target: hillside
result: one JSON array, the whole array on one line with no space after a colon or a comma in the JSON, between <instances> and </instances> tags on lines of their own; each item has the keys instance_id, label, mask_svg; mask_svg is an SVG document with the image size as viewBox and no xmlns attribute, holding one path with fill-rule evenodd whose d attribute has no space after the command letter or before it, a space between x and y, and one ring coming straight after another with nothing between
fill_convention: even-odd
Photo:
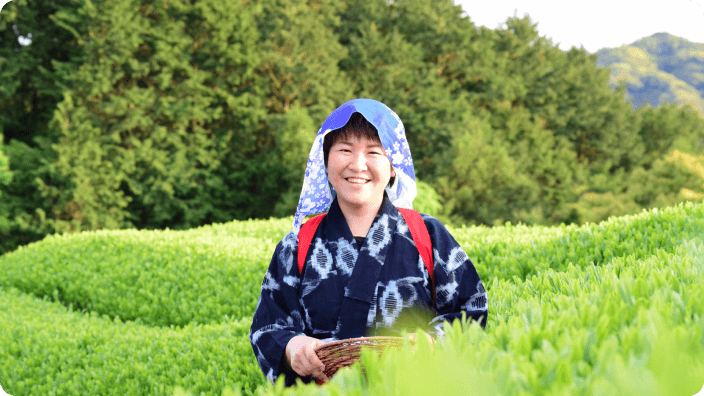
<instances>
[{"instance_id":1,"label":"hillside","mask_svg":"<svg viewBox=\"0 0 704 396\"><path fill-rule=\"evenodd\" d=\"M652 36L640 39L627 46L599 50L597 65L612 68L611 84L614 86L625 81L628 93L637 108L648 103L654 106L666 103L689 104L700 113L704 115L704 43L696 43L665 33L657 33Z\"/></svg>"}]
</instances>

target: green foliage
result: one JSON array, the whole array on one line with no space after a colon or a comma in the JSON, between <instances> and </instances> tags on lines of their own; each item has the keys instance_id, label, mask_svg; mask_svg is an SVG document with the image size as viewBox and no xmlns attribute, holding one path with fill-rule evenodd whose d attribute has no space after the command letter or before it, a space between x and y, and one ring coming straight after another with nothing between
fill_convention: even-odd
<instances>
[{"instance_id":1,"label":"green foliage","mask_svg":"<svg viewBox=\"0 0 704 396\"><path fill-rule=\"evenodd\" d=\"M283 237L281 230L291 227L292 221L288 219L259 223L246 233L231 225L205 227L184 232L170 231L103 231L48 237L41 242L24 247L0 257L0 263L3 273L0 277L0 285L14 287L38 296L44 296L67 306L157 326L184 326L190 323L219 323L224 317L237 318L253 315L256 306L262 278L278 240L268 239L278 234ZM274 224L277 231L270 231Z\"/></svg>"},{"instance_id":2,"label":"green foliage","mask_svg":"<svg viewBox=\"0 0 704 396\"><path fill-rule=\"evenodd\" d=\"M282 166L286 170L281 179L281 189L288 185L288 190L281 195L273 211L273 216L283 218L295 213L300 196L309 152L315 136L310 132L316 130L312 119L305 108L294 105L283 114L270 116L270 128L277 132L277 156Z\"/></svg>"},{"instance_id":3,"label":"green foliage","mask_svg":"<svg viewBox=\"0 0 704 396\"><path fill-rule=\"evenodd\" d=\"M7 356L0 364L3 387L9 394L86 393L113 394L323 394L327 395L428 394L441 382L443 394L517 394L695 394L704 380L704 272L704 206L690 203L583 226L540 227L518 226L448 228L470 256L487 288L492 311L485 330L467 322L447 324L445 340L431 349L423 339L416 350L391 351L378 360L373 354L364 354L361 361L367 374L363 375L359 365L343 370L325 387L303 386L287 389L266 382L253 356L247 335L261 280L275 243L290 230L292 218L235 222L184 231L102 231L52 237L0 257L0 319L3 324L0 346Z\"/></svg>"},{"instance_id":4,"label":"green foliage","mask_svg":"<svg viewBox=\"0 0 704 396\"><path fill-rule=\"evenodd\" d=\"M440 177L437 182L439 192L447 198L445 212L457 223L462 223L462 219L469 218L473 220L467 223L501 223L507 218L511 218L512 204L525 198L525 194L532 194L525 189L531 184L525 175L521 175L507 148L494 138L488 123L480 120L474 120L465 127L464 135L455 139L452 150L454 158L451 170L447 176Z\"/></svg>"},{"instance_id":5,"label":"green foliage","mask_svg":"<svg viewBox=\"0 0 704 396\"><path fill-rule=\"evenodd\" d=\"M631 173L624 177L628 186L627 188L618 189L614 188L615 192L608 191L603 193L587 192L581 195L577 203L572 206L579 223L584 222L598 223L612 216L618 216L625 213L632 214L637 213L644 208L662 208L693 200L704 188L697 175L685 167L676 165L665 157L656 160L650 164L647 170L643 167L638 167ZM682 193L684 186L691 188L692 196L687 196Z\"/></svg>"},{"instance_id":6,"label":"green foliage","mask_svg":"<svg viewBox=\"0 0 704 396\"><path fill-rule=\"evenodd\" d=\"M3 142L3 137L4 136L0 135L0 185L6 185L10 184L13 174L10 170L8 157L4 154L5 148ZM0 208L0 232L4 232L9 228L8 219L7 220L8 213L4 210L3 205ZM2 196L2 190L0 190L0 203L6 200Z\"/></svg>"},{"instance_id":7,"label":"green foliage","mask_svg":"<svg viewBox=\"0 0 704 396\"><path fill-rule=\"evenodd\" d=\"M6 185L10 184L13 174L10 170L8 157L4 154L5 148L3 142L3 137L4 136L0 135L0 185Z\"/></svg>"},{"instance_id":8,"label":"green foliage","mask_svg":"<svg viewBox=\"0 0 704 396\"><path fill-rule=\"evenodd\" d=\"M257 32L250 19L256 9L242 6L237 2L175 2L139 5L127 0L113 3L85 4L77 11L91 20L82 39L88 55L82 66L72 79L73 89L67 90L51 124L62 134L55 148L58 154L57 169L73 183L67 193L61 188L54 192L48 184L42 190L56 201L66 200L74 210L71 221L57 220L56 230L119 228L132 223L142 227L191 226L218 219L218 203L206 199L224 184L220 174L213 172L227 156L243 159L256 143L251 133L257 126L262 113L258 107L260 92L253 72L259 58L256 48Z\"/></svg>"},{"instance_id":9,"label":"green foliage","mask_svg":"<svg viewBox=\"0 0 704 396\"><path fill-rule=\"evenodd\" d=\"M267 81L266 100L264 104L268 113L273 115L285 113L296 104L302 108L306 108L316 127L307 131L312 140L317 130L329 113L345 101L351 99L350 84L349 77L339 69L338 64L349 52L340 44L333 30L340 22L337 16L343 6L342 2L327 0L306 1L302 0L260 0L256 2L262 10L254 15L260 39L258 45L262 58L256 73ZM271 133L279 133L275 128Z\"/></svg>"},{"instance_id":10,"label":"green foliage","mask_svg":"<svg viewBox=\"0 0 704 396\"><path fill-rule=\"evenodd\" d=\"M85 314L69 310L59 304L37 299L11 288L0 288L0 318L3 324L0 341L3 358L0 362L0 376L4 390L12 395L82 394L118 395L133 394L170 395L176 385L206 395L220 395L222 389L230 388L237 384L252 392L265 381L252 352L248 336L251 318L231 319L212 325L189 324L183 328L157 328L110 318L93 313Z\"/></svg>"},{"instance_id":11,"label":"green foliage","mask_svg":"<svg viewBox=\"0 0 704 396\"><path fill-rule=\"evenodd\" d=\"M703 153L701 142L704 137L704 119L690 108L677 109L675 104L663 104L658 107L643 106L637 111L641 116L640 129L639 133L643 141L647 154L643 156L641 164L644 168L649 169L650 165L675 149L686 152Z\"/></svg>"},{"instance_id":12,"label":"green foliage","mask_svg":"<svg viewBox=\"0 0 704 396\"><path fill-rule=\"evenodd\" d=\"M689 108L677 109L675 105L664 104L657 108L641 107L636 114L639 120L639 134L645 149L639 160L632 161L630 172L620 169L610 175L601 173L592 173L587 183L591 188L578 188L580 196L575 205L569 205L575 213L576 223L589 222L599 222L611 216L636 213L642 209L671 206L689 200L703 191L699 177L685 166L678 166L672 161L668 160L674 149L701 155L702 151L700 143L704 137L704 120ZM692 196L686 196L681 193L683 188L691 190Z\"/></svg>"},{"instance_id":13,"label":"green foliage","mask_svg":"<svg viewBox=\"0 0 704 396\"><path fill-rule=\"evenodd\" d=\"M256 306L262 274L267 267L276 243L290 230L292 219L240 222L204 227L187 231L106 231L49 237L44 240L0 257L0 286L15 287L25 292L57 301L67 306L158 326L183 326L191 322L216 323L226 316L239 317L252 315ZM630 255L643 260L661 250L669 251L685 240L704 233L704 210L702 206L686 205L579 227L539 228L507 226L492 228L448 228L455 238L469 254L482 279L525 279L548 270L563 271L573 264L581 268L593 265L606 265L615 258Z\"/></svg>"},{"instance_id":14,"label":"green foliage","mask_svg":"<svg viewBox=\"0 0 704 396\"><path fill-rule=\"evenodd\" d=\"M0 242L1 253L51 233L103 229L183 229L233 220L290 216L296 207L308 152L318 126L336 106L357 96L378 99L393 108L405 123L417 176L438 193L428 211L449 224L501 225L506 222L543 225L580 224L683 202L682 188L692 189L694 176L664 159L674 149L700 156L704 122L694 110L673 105L633 110L626 100L627 85L612 90L604 59L577 48L564 52L540 33L531 18L510 17L497 29L478 28L453 1L313 0L230 2L177 0L159 4L120 0L107 3L41 0L33 8L18 0L8 5L0 18L0 72L7 84L0 88L0 121L15 178L11 185L0 187L6 200L0 202L7 217ZM648 66L698 88L701 47L661 34L633 44ZM19 48L16 43L15 27L21 32L36 32L32 45ZM669 59L687 59L690 71ZM608 58L618 63L625 50ZM22 156L36 162L20 163Z\"/></svg>"},{"instance_id":15,"label":"green foliage","mask_svg":"<svg viewBox=\"0 0 704 396\"><path fill-rule=\"evenodd\" d=\"M681 394L696 394L704 380L704 339L700 336L704 330L704 253L699 239L698 245L678 246L670 251L662 250L645 260L638 260L629 255L618 258L608 265L582 268L571 266L564 272L547 271L524 281L496 280L491 286L492 310L498 314L490 318L486 333L476 324L454 322L448 329L445 340L432 349L423 341L414 353L407 347L401 351L390 350L379 361L374 353L362 353L361 364L367 372L363 375L358 365L340 372L323 388L310 385L289 389L281 393L268 384L262 394L307 395L340 395L345 394L374 395L477 394L584 394L589 395L612 394L642 395Z\"/></svg>"},{"instance_id":16,"label":"green foliage","mask_svg":"<svg viewBox=\"0 0 704 396\"><path fill-rule=\"evenodd\" d=\"M36 139L47 139L55 141L57 137L55 130L47 128L47 124L53 116L56 106L63 98L63 92L67 85L72 74L78 69L83 59L83 50L79 43L79 36L85 25L85 18L75 12L78 2L71 0L14 0L3 6L0 16L0 82L0 127L7 143L16 139L33 146ZM18 43L18 34L27 37L32 34L30 45L24 46Z\"/></svg>"},{"instance_id":17,"label":"green foliage","mask_svg":"<svg viewBox=\"0 0 704 396\"><path fill-rule=\"evenodd\" d=\"M599 266L608 264L616 257L631 255L637 259L645 259L660 250L670 251L682 243L704 233L704 212L702 206L689 204L611 219L598 224L589 224L579 227L573 225L550 228L518 226L495 227L491 229L473 228L450 229L451 233L469 255L482 279L522 279L542 273L549 269L556 271L564 271L571 265L583 268L593 265Z\"/></svg>"},{"instance_id":18,"label":"green foliage","mask_svg":"<svg viewBox=\"0 0 704 396\"><path fill-rule=\"evenodd\" d=\"M430 185L416 178L417 186L417 195L413 203L414 209L422 213L425 213L430 215L436 217L441 213L443 207L442 198Z\"/></svg>"},{"instance_id":19,"label":"green foliage","mask_svg":"<svg viewBox=\"0 0 704 396\"><path fill-rule=\"evenodd\" d=\"M0 16L0 85L0 129L5 141L4 151L8 158L14 175L13 181L6 186L0 183L0 216L5 219L0 226L0 254L39 239L54 231L51 221L56 208L40 194L36 179L52 180L58 185L62 184L61 178L49 163L57 158L50 145L58 139L58 133L47 125L62 98L70 77L79 67L83 59L83 50L79 44L78 35L83 29L85 20L75 12L78 3L71 0L43 0L28 2L24 0L16 0L5 5ZM32 33L32 43L24 47L18 43L18 34L27 37Z\"/></svg>"},{"instance_id":20,"label":"green foliage","mask_svg":"<svg viewBox=\"0 0 704 396\"><path fill-rule=\"evenodd\" d=\"M68 181L59 177L53 170L50 164L55 158L52 157L53 151L45 146L46 140L39 146L34 148L18 140L14 139L3 148L9 160L9 165L14 175L11 182L6 186L0 185L0 213L4 213L7 219L5 226L0 228L0 252L4 253L13 250L18 247L41 239L48 234L53 233L54 229L48 216L54 212L50 200L42 196L39 190L38 180L52 180L56 183L66 185Z\"/></svg>"}]
</instances>

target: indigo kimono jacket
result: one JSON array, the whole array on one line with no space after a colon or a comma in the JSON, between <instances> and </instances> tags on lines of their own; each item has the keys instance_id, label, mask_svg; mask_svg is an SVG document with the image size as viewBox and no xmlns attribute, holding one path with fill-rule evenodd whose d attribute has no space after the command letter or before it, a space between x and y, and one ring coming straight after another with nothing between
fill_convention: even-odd
<instances>
[{"instance_id":1,"label":"indigo kimono jacket","mask_svg":"<svg viewBox=\"0 0 704 396\"><path fill-rule=\"evenodd\" d=\"M250 335L251 344L260 367L267 378L273 382L281 374L285 374L287 386L293 385L299 376L286 365L285 349L292 336L305 335L320 339L341 339L394 333L401 330L393 327L405 312L412 312L410 321L406 320L406 330L412 333L417 325L436 337L443 337L442 321L451 322L466 313L467 317L478 321L484 328L488 313L487 295L474 266L462 248L439 221L432 216L421 214L430 236L433 250L436 291L436 306L432 306L431 280L403 217L385 193L383 202L364 240L360 244L354 239L335 197L327 214L318 228L308 251L302 277L297 266L297 235L290 231L277 246L262 285L261 293L253 319ZM303 382L308 383L313 378L304 376Z\"/></svg>"}]
</instances>

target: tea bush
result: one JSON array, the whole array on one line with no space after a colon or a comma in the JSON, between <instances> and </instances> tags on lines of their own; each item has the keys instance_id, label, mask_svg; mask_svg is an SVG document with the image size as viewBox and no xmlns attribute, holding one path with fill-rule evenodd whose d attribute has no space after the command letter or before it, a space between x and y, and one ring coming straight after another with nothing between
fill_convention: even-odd
<instances>
[{"instance_id":1,"label":"tea bush","mask_svg":"<svg viewBox=\"0 0 704 396\"><path fill-rule=\"evenodd\" d=\"M87 314L68 310L58 303L38 299L14 289L1 288L0 293L0 357L0 381L5 391L11 395L118 395L171 394L175 386L181 386L192 391L209 395L219 395L224 387L236 385L253 390L265 381L254 357L248 337L251 318L243 318L210 325L190 324L180 328L158 328L110 318L93 313Z\"/></svg>"},{"instance_id":2,"label":"tea bush","mask_svg":"<svg viewBox=\"0 0 704 396\"><path fill-rule=\"evenodd\" d=\"M50 237L0 257L0 382L10 395L76 394L201 394L380 395L477 394L694 395L704 382L704 205L687 204L582 226L542 227L513 226L448 228L475 263L488 291L490 315L485 332L473 324L456 322L447 328L445 340L434 348L421 344L417 351L390 351L380 360L365 354L361 363L368 369L366 378L357 365L342 371L326 387L302 386L286 389L265 382L249 344L248 333L264 273L277 242L290 230L292 218L219 224L185 231L103 231Z\"/></svg>"}]
</instances>

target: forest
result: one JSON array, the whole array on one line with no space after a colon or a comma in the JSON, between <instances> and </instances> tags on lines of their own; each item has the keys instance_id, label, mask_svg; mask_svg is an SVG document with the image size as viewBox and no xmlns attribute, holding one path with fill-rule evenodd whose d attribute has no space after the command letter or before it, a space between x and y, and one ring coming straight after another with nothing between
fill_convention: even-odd
<instances>
[{"instance_id":1,"label":"forest","mask_svg":"<svg viewBox=\"0 0 704 396\"><path fill-rule=\"evenodd\" d=\"M238 1L202 0L94 0L12 0L0 12L0 216L0 255L51 234L103 229L186 229L234 220L278 218L293 215L300 192L308 153L316 132L328 114L347 100L364 96L381 101L397 112L405 126L420 185L416 208L452 225L548 225L597 223L607 218L704 198L704 119L694 108L666 102L636 107L626 92L627 82L613 83L611 69L598 65L598 55L576 47L564 52L540 33L530 17L511 17L498 29L479 27L451 0L250 0ZM32 45L18 45L17 35L32 33Z\"/></svg>"}]
</instances>

